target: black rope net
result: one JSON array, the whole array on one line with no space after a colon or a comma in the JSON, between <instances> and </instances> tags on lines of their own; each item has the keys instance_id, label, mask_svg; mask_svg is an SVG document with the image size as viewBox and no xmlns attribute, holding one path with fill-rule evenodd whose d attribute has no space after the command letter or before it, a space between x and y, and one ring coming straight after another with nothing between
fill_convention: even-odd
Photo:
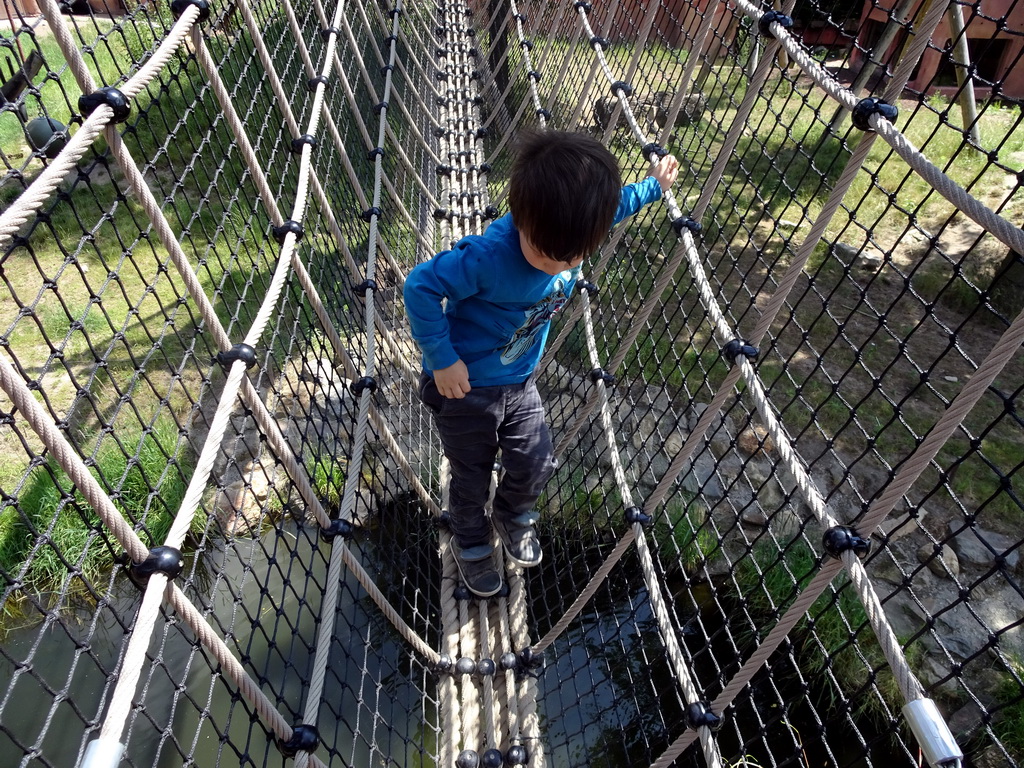
<instances>
[{"instance_id":1,"label":"black rope net","mask_svg":"<svg viewBox=\"0 0 1024 768\"><path fill-rule=\"evenodd\" d=\"M396 3L12 0L0 40L0 238L5 299L0 306L0 575L0 753L6 766L52 766L311 765L750 766L1017 766L1024 756L1024 601L1020 527L1024 507L1022 176L1024 11L1016 1L832 3L532 2ZM507 621L464 595L444 559L442 458L431 420L414 393L419 359L405 324L400 288L408 269L504 212L511 142L522 125L593 132L614 152L631 182L664 150L680 158L682 172L671 194L618 229L586 266L586 282L555 326L539 379L561 462L541 501L542 567L513 573L525 611ZM450 642L471 621L483 623L476 654Z\"/></svg>"}]
</instances>

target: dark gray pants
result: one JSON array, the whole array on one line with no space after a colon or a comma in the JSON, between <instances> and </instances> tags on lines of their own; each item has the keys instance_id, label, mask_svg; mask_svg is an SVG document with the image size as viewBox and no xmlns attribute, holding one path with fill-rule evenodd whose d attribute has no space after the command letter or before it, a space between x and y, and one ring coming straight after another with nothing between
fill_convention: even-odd
<instances>
[{"instance_id":1,"label":"dark gray pants","mask_svg":"<svg viewBox=\"0 0 1024 768\"><path fill-rule=\"evenodd\" d=\"M495 495L493 514L504 520L530 511L555 469L553 449L541 399L532 379L520 384L472 388L463 399L444 398L438 391L432 378L425 373L421 375L419 391L421 399L433 412L446 455L451 465L450 502L449 514L451 531L462 548L488 543L492 535L485 514L493 465L500 448L503 473Z\"/></svg>"}]
</instances>

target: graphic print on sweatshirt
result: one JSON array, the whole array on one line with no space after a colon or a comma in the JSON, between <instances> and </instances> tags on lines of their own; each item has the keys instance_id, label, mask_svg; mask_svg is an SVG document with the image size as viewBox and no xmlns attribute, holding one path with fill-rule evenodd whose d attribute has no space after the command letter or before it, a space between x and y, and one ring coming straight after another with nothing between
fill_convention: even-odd
<instances>
[{"instance_id":1,"label":"graphic print on sweatshirt","mask_svg":"<svg viewBox=\"0 0 1024 768\"><path fill-rule=\"evenodd\" d=\"M565 291L566 281L564 277L560 276L554 282L552 293L542 299L526 310L524 323L516 330L511 339L503 349L500 358L502 364L509 364L516 361L528 352L533 345L537 335L547 324L550 320L567 302L567 296Z\"/></svg>"}]
</instances>

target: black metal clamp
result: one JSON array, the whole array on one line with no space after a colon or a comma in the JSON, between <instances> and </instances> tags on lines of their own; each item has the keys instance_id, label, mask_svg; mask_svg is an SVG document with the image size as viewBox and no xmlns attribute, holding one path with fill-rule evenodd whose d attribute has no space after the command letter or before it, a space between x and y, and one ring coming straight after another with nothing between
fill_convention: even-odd
<instances>
[{"instance_id":1,"label":"black metal clamp","mask_svg":"<svg viewBox=\"0 0 1024 768\"><path fill-rule=\"evenodd\" d=\"M116 123L125 122L131 113L131 103L128 97L120 90L111 86L105 86L89 94L84 94L79 97L78 104L79 111L85 116L89 116L99 107L105 105L110 107L114 112L111 122Z\"/></svg>"},{"instance_id":2,"label":"black metal clamp","mask_svg":"<svg viewBox=\"0 0 1024 768\"><path fill-rule=\"evenodd\" d=\"M292 735L287 741L279 739L275 742L279 750L285 757L293 757L300 751L312 753L319 747L320 743L319 733L315 726L303 723L296 725L293 729Z\"/></svg>"},{"instance_id":3,"label":"black metal clamp","mask_svg":"<svg viewBox=\"0 0 1024 768\"><path fill-rule=\"evenodd\" d=\"M257 356L255 348L250 345L243 343L233 344L232 349L219 352L216 356L215 361L225 368L230 367L236 361L242 361L248 369L257 364Z\"/></svg>"},{"instance_id":4,"label":"black metal clamp","mask_svg":"<svg viewBox=\"0 0 1024 768\"><path fill-rule=\"evenodd\" d=\"M296 154L301 154L303 147L308 146L315 149L318 144L317 138L311 134L302 134L302 135L293 139L291 143L291 151Z\"/></svg>"},{"instance_id":5,"label":"black metal clamp","mask_svg":"<svg viewBox=\"0 0 1024 768\"><path fill-rule=\"evenodd\" d=\"M772 11L767 12L761 16L758 22L758 26L761 36L766 37L774 37L774 36L769 26L774 22L787 29L793 28L793 21L791 17L778 11Z\"/></svg>"},{"instance_id":6,"label":"black metal clamp","mask_svg":"<svg viewBox=\"0 0 1024 768\"><path fill-rule=\"evenodd\" d=\"M638 523L642 526L647 527L653 522L653 517L643 512L642 508L637 506L632 506L624 509L624 520L630 525Z\"/></svg>"},{"instance_id":7,"label":"black metal clamp","mask_svg":"<svg viewBox=\"0 0 1024 768\"><path fill-rule=\"evenodd\" d=\"M844 552L852 550L859 559L865 559L870 552L871 548L871 541L860 536L855 529L849 526L838 525L828 529L823 533L822 542L825 552L831 557L839 559Z\"/></svg>"},{"instance_id":8,"label":"black metal clamp","mask_svg":"<svg viewBox=\"0 0 1024 768\"><path fill-rule=\"evenodd\" d=\"M599 367L598 367L591 370L588 375L591 382L596 384L598 381L602 381L607 387L611 387L615 385L616 381L614 375Z\"/></svg>"},{"instance_id":9,"label":"black metal clamp","mask_svg":"<svg viewBox=\"0 0 1024 768\"><path fill-rule=\"evenodd\" d=\"M368 291L374 291L378 290L378 284L372 279L368 278L359 284L355 285L353 289L355 293L362 297L366 296Z\"/></svg>"},{"instance_id":10,"label":"black metal clamp","mask_svg":"<svg viewBox=\"0 0 1024 768\"><path fill-rule=\"evenodd\" d=\"M699 234L702 230L702 224L697 220L687 217L682 216L672 220L672 226L677 235L681 235L685 228L694 234Z\"/></svg>"},{"instance_id":11,"label":"black metal clamp","mask_svg":"<svg viewBox=\"0 0 1024 768\"><path fill-rule=\"evenodd\" d=\"M710 705L708 702L700 701L688 704L686 712L686 720L689 727L696 729L700 727L707 727L712 731L719 731L723 724L722 719L710 709Z\"/></svg>"},{"instance_id":12,"label":"black metal clamp","mask_svg":"<svg viewBox=\"0 0 1024 768\"><path fill-rule=\"evenodd\" d=\"M171 12L176 21L189 7L195 7L199 9L199 15L197 19L199 23L205 22L209 17L211 13L211 9L208 0L173 0L170 7Z\"/></svg>"},{"instance_id":13,"label":"black metal clamp","mask_svg":"<svg viewBox=\"0 0 1024 768\"><path fill-rule=\"evenodd\" d=\"M898 117L898 108L880 99L869 97L861 100L856 104L851 114L851 120L855 127L864 131L874 131L869 120L872 115L878 114L893 124Z\"/></svg>"},{"instance_id":14,"label":"black metal clamp","mask_svg":"<svg viewBox=\"0 0 1024 768\"><path fill-rule=\"evenodd\" d=\"M354 532L354 527L350 521L340 518L332 521L329 526L320 529L319 535L322 541L330 543L337 537L340 536L344 539L350 539Z\"/></svg>"},{"instance_id":15,"label":"black metal clamp","mask_svg":"<svg viewBox=\"0 0 1024 768\"><path fill-rule=\"evenodd\" d=\"M631 85L624 81L616 81L611 84L610 89L614 96L618 97L618 92L622 91L623 95L628 98L633 95L633 89Z\"/></svg>"},{"instance_id":16,"label":"black metal clamp","mask_svg":"<svg viewBox=\"0 0 1024 768\"><path fill-rule=\"evenodd\" d=\"M666 156L670 153L658 143L652 142L644 145L642 152L644 158L653 161L652 155L661 158Z\"/></svg>"},{"instance_id":17,"label":"black metal clamp","mask_svg":"<svg viewBox=\"0 0 1024 768\"><path fill-rule=\"evenodd\" d=\"M350 384L350 390L352 394L358 397L361 396L364 391L369 390L371 393L377 390L377 382L373 377L365 376Z\"/></svg>"},{"instance_id":18,"label":"black metal clamp","mask_svg":"<svg viewBox=\"0 0 1024 768\"><path fill-rule=\"evenodd\" d=\"M151 549L147 558L139 563L130 563L129 568L129 576L137 586L144 587L153 573L163 573L170 581L177 577L184 568L184 559L180 549L168 546L158 546Z\"/></svg>"},{"instance_id":19,"label":"black metal clamp","mask_svg":"<svg viewBox=\"0 0 1024 768\"><path fill-rule=\"evenodd\" d=\"M756 359L759 354L759 349L739 339L731 339L725 346L722 351L723 356L730 364L734 364L738 356L742 355L750 360Z\"/></svg>"},{"instance_id":20,"label":"black metal clamp","mask_svg":"<svg viewBox=\"0 0 1024 768\"><path fill-rule=\"evenodd\" d=\"M301 239L304 235L304 230L301 224L297 221L289 219L284 222L279 226L272 227L272 234L274 238L279 244L283 244L288 234L290 233L295 235L296 239Z\"/></svg>"}]
</instances>

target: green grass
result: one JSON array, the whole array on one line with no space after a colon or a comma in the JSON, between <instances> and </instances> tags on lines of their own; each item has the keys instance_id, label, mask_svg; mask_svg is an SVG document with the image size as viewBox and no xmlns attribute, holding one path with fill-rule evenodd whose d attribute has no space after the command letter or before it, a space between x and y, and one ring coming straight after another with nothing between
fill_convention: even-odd
<instances>
[{"instance_id":1,"label":"green grass","mask_svg":"<svg viewBox=\"0 0 1024 768\"><path fill-rule=\"evenodd\" d=\"M346 464L338 458L329 456L312 456L306 458L305 464L306 470L317 496L325 506L329 514L340 507L346 479Z\"/></svg>"},{"instance_id":2,"label":"green grass","mask_svg":"<svg viewBox=\"0 0 1024 768\"><path fill-rule=\"evenodd\" d=\"M64 590L81 599L100 591L98 586L124 550L105 529L100 519L53 458L29 472L18 496L18 502L0 512L0 568L13 580L16 576L24 599L26 592L45 602L56 602L56 594ZM110 495L115 507L128 519L148 547L163 544L186 490L194 465L194 457L181 439L176 422L162 418L149 432L122 433L103 440L89 471ZM205 516L198 510L191 520L191 531L201 532ZM5 610L9 615L18 611L18 599L5 601Z\"/></svg>"},{"instance_id":3,"label":"green grass","mask_svg":"<svg viewBox=\"0 0 1024 768\"><path fill-rule=\"evenodd\" d=\"M663 562L674 562L687 574L694 574L702 567L719 547L718 538L710 528L706 509L691 498L682 495L670 501L666 506L663 514L657 516L654 523L653 537Z\"/></svg>"},{"instance_id":4,"label":"green grass","mask_svg":"<svg viewBox=\"0 0 1024 768\"><path fill-rule=\"evenodd\" d=\"M844 584L834 592L826 591L816 600L791 634L797 662L803 674L824 681L825 695L849 702L853 715L887 722L887 711L898 711L902 705L902 696L875 636L867 622L867 616L862 604L849 584ZM763 637L816 573L817 558L806 544L797 539L782 553L774 546L764 542L755 545L750 556L739 563L736 573L738 593L746 599L747 609ZM921 661L923 650L915 645L905 650L912 668Z\"/></svg>"},{"instance_id":5,"label":"green grass","mask_svg":"<svg viewBox=\"0 0 1024 768\"><path fill-rule=\"evenodd\" d=\"M1009 659L1013 672L1004 673L996 692L996 698L1001 708L993 723L993 729L1004 746L1017 761L1024 759L1024 699L1019 681L1024 674L1024 664L1018 659Z\"/></svg>"}]
</instances>

